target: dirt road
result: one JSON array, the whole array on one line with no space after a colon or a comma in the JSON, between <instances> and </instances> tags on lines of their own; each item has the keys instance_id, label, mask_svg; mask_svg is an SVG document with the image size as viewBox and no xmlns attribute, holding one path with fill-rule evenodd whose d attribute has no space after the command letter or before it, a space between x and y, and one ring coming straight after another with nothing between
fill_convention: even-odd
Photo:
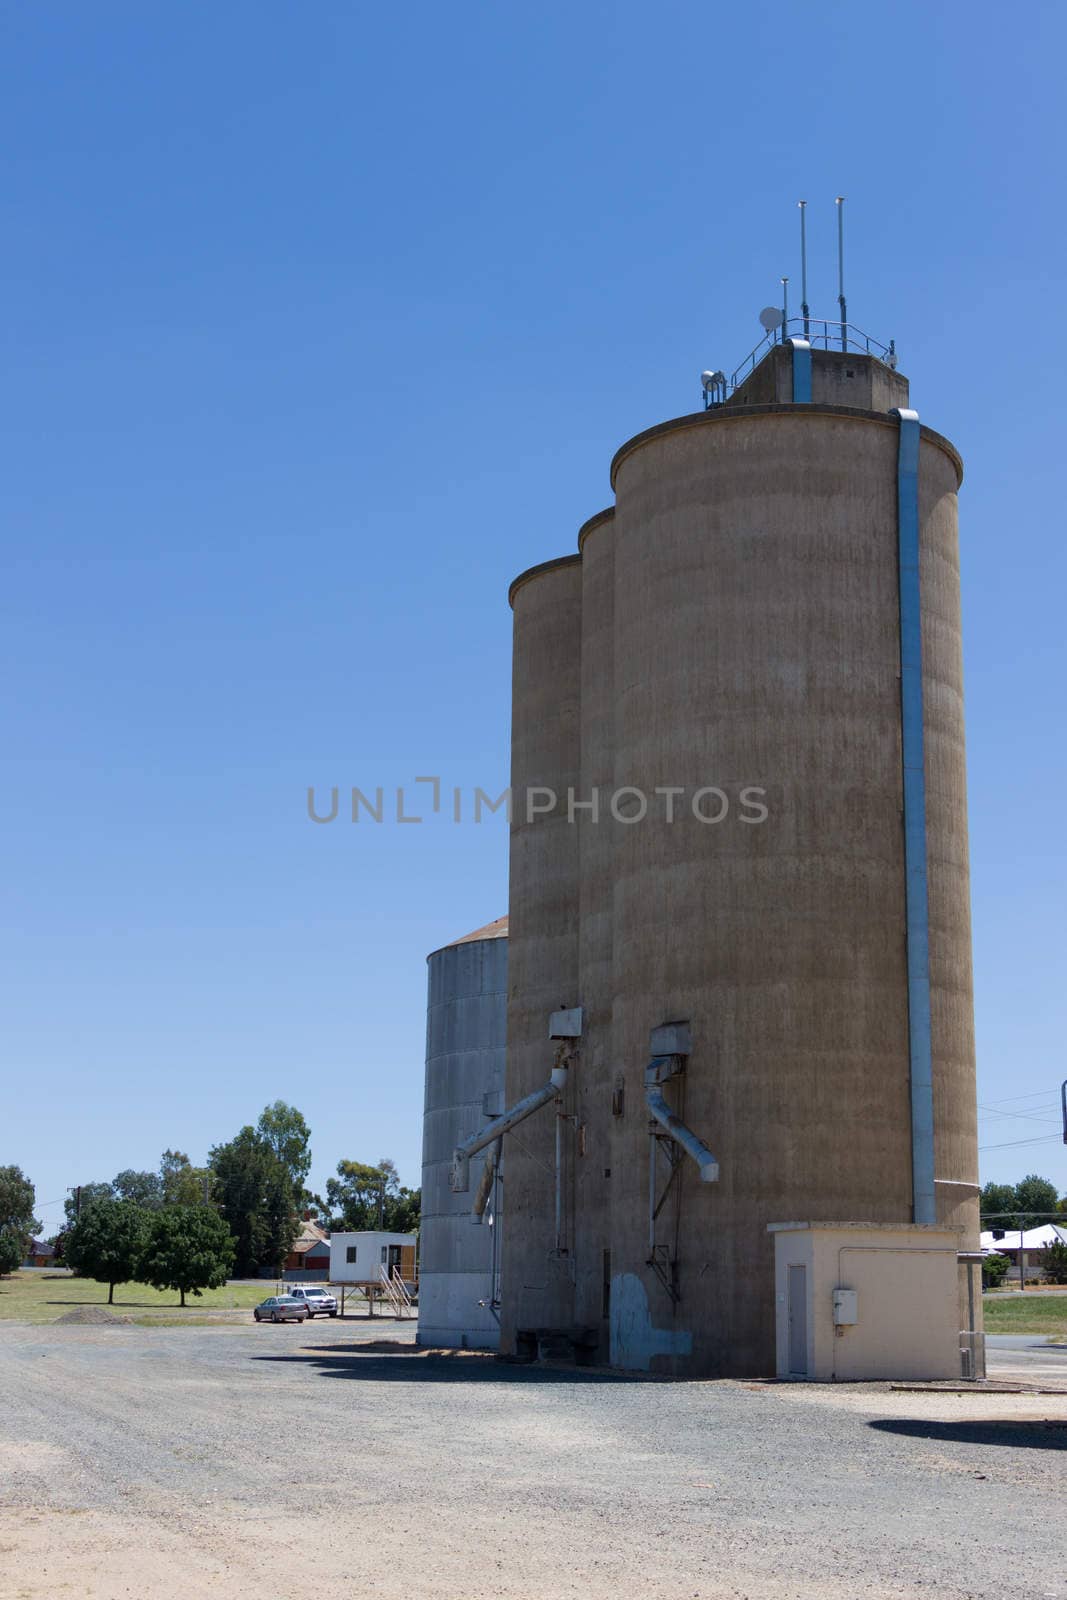
<instances>
[{"instance_id":1,"label":"dirt road","mask_svg":"<svg viewBox=\"0 0 1067 1600\"><path fill-rule=\"evenodd\" d=\"M640 1600L850 1600L886 1596L950 1600L1064 1597L1062 1534L1067 1397L890 1393L864 1388L637 1381L596 1374L510 1367L476 1356L424 1356L389 1325L318 1322L308 1326L184 1329L6 1326L0 1333L0 1476L0 1593L8 1600L210 1600L224 1595L332 1593L383 1600L600 1600L625 1594Z\"/></svg>"}]
</instances>

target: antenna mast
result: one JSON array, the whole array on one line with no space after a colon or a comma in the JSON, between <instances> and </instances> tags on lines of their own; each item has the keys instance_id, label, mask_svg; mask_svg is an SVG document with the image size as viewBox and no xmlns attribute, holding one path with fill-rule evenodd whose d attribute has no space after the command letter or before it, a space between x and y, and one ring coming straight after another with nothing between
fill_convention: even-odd
<instances>
[{"instance_id":1,"label":"antenna mast","mask_svg":"<svg viewBox=\"0 0 1067 1600\"><path fill-rule=\"evenodd\" d=\"M844 237L843 210L845 197L839 195L836 199L838 226L839 303L841 327L841 349L847 351L847 311L844 284Z\"/></svg>"},{"instance_id":2,"label":"antenna mast","mask_svg":"<svg viewBox=\"0 0 1067 1600\"><path fill-rule=\"evenodd\" d=\"M806 224L806 201L801 199L798 203L800 212L801 248L801 291L802 297L801 310L803 318L804 338L810 342L810 312L807 294Z\"/></svg>"}]
</instances>

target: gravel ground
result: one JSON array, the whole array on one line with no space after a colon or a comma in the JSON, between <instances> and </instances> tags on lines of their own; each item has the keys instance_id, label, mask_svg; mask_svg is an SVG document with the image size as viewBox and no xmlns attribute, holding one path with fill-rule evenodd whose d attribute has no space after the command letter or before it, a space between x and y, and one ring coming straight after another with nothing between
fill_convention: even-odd
<instances>
[{"instance_id":1,"label":"gravel ground","mask_svg":"<svg viewBox=\"0 0 1067 1600\"><path fill-rule=\"evenodd\" d=\"M337 1591L378 1600L603 1600L625 1594L639 1600L853 1600L877 1596L951 1600L1064 1597L1062 1532L1067 1396L893 1392L878 1387L647 1382L596 1373L514 1367L481 1357L426 1355L414 1349L412 1324L320 1321L307 1325L168 1329L6 1325L0 1333L3 1410L0 1420L0 1594L7 1600L208 1600L265 1586L278 1593Z\"/></svg>"}]
</instances>

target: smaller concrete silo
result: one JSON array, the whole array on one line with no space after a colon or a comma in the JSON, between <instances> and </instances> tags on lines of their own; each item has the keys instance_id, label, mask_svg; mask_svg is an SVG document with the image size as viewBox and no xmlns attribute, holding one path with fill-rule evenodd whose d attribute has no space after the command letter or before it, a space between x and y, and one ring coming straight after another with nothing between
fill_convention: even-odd
<instances>
[{"instance_id":1,"label":"smaller concrete silo","mask_svg":"<svg viewBox=\"0 0 1067 1600\"><path fill-rule=\"evenodd\" d=\"M449 1174L454 1148L503 1109L507 1011L508 918L504 916L428 956L427 1049L426 1053L418 1343L432 1347L496 1349L499 1343L499 1301L501 1174L485 1171L492 1149L472 1160L469 1191L458 1195L450 1189Z\"/></svg>"}]
</instances>

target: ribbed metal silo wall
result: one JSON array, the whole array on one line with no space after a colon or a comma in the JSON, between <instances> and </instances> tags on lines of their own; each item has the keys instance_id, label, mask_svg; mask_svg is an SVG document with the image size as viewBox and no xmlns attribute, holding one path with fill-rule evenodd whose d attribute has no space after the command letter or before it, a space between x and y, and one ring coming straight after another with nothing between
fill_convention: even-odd
<instances>
[{"instance_id":1,"label":"ribbed metal silo wall","mask_svg":"<svg viewBox=\"0 0 1067 1600\"><path fill-rule=\"evenodd\" d=\"M448 1178L454 1147L502 1109L506 1040L508 939L498 937L457 943L428 957L427 1041L423 1136L423 1178L420 1241L419 1343L433 1347L498 1348L500 1325L494 1312L494 1236L502 1223L498 1205L492 1222L474 1226L470 1207L484 1161L483 1154L471 1160L471 1190L453 1195Z\"/></svg>"},{"instance_id":2,"label":"ribbed metal silo wall","mask_svg":"<svg viewBox=\"0 0 1067 1600\"><path fill-rule=\"evenodd\" d=\"M614 610L614 510L609 508L584 524L578 536L582 562L581 747L580 810L577 814L580 876L579 991L584 1010L584 1035L576 1078L575 1189L575 1321L585 1329L601 1329L601 1360L608 1358L608 1285L610 1278L612 1167L612 1087L615 1065L612 1049L613 963L613 842L616 827L610 809L614 772L613 614ZM587 808L596 795L596 814Z\"/></svg>"},{"instance_id":3,"label":"ribbed metal silo wall","mask_svg":"<svg viewBox=\"0 0 1067 1600\"><path fill-rule=\"evenodd\" d=\"M767 1222L794 1220L909 1222L912 1201L901 768L897 532L897 425L883 414L783 407L687 419L631 441L616 458L614 669L616 786L683 788L675 823L647 819L619 828L615 847L614 1052L626 1075L625 1115L615 1120L612 1239L612 1295L626 1291L628 1331L613 1337L613 1360L641 1366L653 1349L666 1370L739 1374L774 1371L773 1267ZM921 451L921 553L929 581L924 610L935 1010L934 1070L942 1177L974 1179L973 1054L969 1020L969 923L965 834L960 833L963 786L955 535L956 456L925 433ZM659 1226L677 1254L679 1297L675 1303L648 1265L648 1126L642 1083L650 1027L675 1017L691 1020L694 1048L684 1080L684 1118L712 1147L722 1166L718 1184L702 1184L686 1158ZM689 798L712 784L727 793L731 810L717 825L695 820ZM767 821L741 822L740 788L763 788Z\"/></svg>"},{"instance_id":4,"label":"ribbed metal silo wall","mask_svg":"<svg viewBox=\"0 0 1067 1600\"><path fill-rule=\"evenodd\" d=\"M578 1004L578 828L568 821L567 796L580 783L579 726L581 623L581 575L578 557L566 557L522 575L511 588L514 619L509 924L509 979L506 1097L509 1106L548 1082L555 1052L548 1036L550 1014L559 1008ZM504 1175L506 1221L502 1254L503 1290L500 1349L513 1352L517 1328L569 1325L573 1318L573 1259L557 1252L555 1226L555 1106L549 1104L505 1138ZM571 1196L573 1138L565 1139L564 1199ZM574 1084L568 1086L564 1110L573 1115ZM569 1206L564 1217L565 1235L570 1238L573 1222ZM545 790L556 797L551 809L537 811L547 804ZM530 803L537 814L528 821Z\"/></svg>"}]
</instances>

